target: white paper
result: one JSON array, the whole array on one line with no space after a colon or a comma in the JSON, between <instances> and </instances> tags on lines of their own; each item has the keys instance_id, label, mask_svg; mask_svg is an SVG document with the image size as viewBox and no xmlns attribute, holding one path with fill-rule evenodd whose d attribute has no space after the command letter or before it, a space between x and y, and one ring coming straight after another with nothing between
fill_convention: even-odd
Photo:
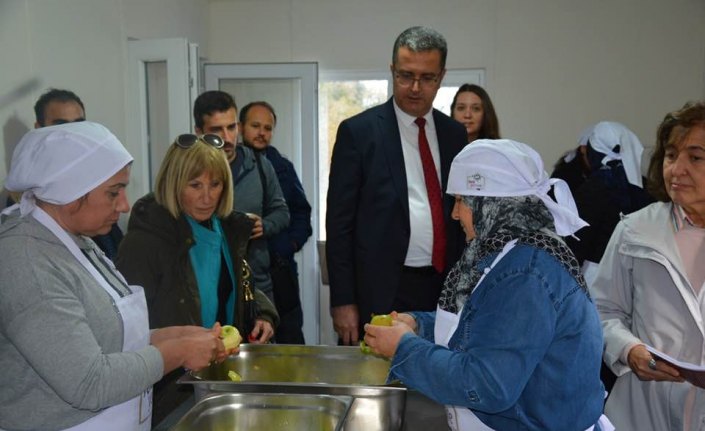
<instances>
[{"instance_id":1,"label":"white paper","mask_svg":"<svg viewBox=\"0 0 705 431\"><path fill-rule=\"evenodd\" d=\"M655 358L655 359L663 361L675 367L679 372L682 377L694 385L705 389L705 366L695 364L686 362L680 361L652 347L647 345L646 348Z\"/></svg>"}]
</instances>

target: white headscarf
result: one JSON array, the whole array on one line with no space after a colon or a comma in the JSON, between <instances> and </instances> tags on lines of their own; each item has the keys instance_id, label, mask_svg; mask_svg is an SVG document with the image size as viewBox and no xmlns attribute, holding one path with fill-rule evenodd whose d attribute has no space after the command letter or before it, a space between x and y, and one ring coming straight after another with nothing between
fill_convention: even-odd
<instances>
[{"instance_id":1,"label":"white headscarf","mask_svg":"<svg viewBox=\"0 0 705 431\"><path fill-rule=\"evenodd\" d=\"M35 208L35 198L52 204L63 205L72 202L88 193L110 178L132 161L133 159L117 138L105 127L97 123L83 121L35 129L24 135L14 151L8 176L4 185L11 192L23 192L20 207L21 216L28 214Z\"/></svg>"},{"instance_id":2,"label":"white headscarf","mask_svg":"<svg viewBox=\"0 0 705 431\"><path fill-rule=\"evenodd\" d=\"M447 193L455 195L504 197L513 196L536 196L544 203L554 218L556 233L561 236L567 236L588 225L585 221L579 218L576 206L567 184L562 180L549 178L544 169L542 160L538 153L526 144L506 139L480 139L465 147L453 160L448 179ZM556 202L547 194L552 186Z\"/></svg>"},{"instance_id":3,"label":"white headscarf","mask_svg":"<svg viewBox=\"0 0 705 431\"><path fill-rule=\"evenodd\" d=\"M602 121L586 129L581 135L579 139L579 146L584 146L588 144L595 150L605 155L601 162L604 167L609 162L615 160L621 160L628 182L638 187L643 188L641 170L641 159L643 151L643 147L637 136L625 126L617 122ZM614 152L614 148L619 145L619 152Z\"/></svg>"}]
</instances>

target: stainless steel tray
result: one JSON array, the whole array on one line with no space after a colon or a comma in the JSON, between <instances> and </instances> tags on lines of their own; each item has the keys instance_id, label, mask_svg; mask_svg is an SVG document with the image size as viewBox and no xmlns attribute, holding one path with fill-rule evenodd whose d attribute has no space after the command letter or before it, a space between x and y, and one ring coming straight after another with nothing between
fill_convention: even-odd
<instances>
[{"instance_id":1,"label":"stainless steel tray","mask_svg":"<svg viewBox=\"0 0 705 431\"><path fill-rule=\"evenodd\" d=\"M307 430L340 431L352 402L352 397L341 396L261 393L242 394L228 393L212 395L199 401L170 431L207 431L220 430L273 431Z\"/></svg>"},{"instance_id":2,"label":"stainless steel tray","mask_svg":"<svg viewBox=\"0 0 705 431\"><path fill-rule=\"evenodd\" d=\"M310 346L269 344L265 345L246 344L241 346L240 353L230 357L224 362L200 371L187 373L179 379L179 383L193 385L196 401L200 400L214 393L274 393L334 395L352 396L354 399L344 426L345 431L399 430L402 426L406 401L406 388L398 384L385 384L390 364L387 360L371 355L362 354L358 346ZM226 374L232 370L241 375L242 382L230 382Z\"/></svg>"}]
</instances>

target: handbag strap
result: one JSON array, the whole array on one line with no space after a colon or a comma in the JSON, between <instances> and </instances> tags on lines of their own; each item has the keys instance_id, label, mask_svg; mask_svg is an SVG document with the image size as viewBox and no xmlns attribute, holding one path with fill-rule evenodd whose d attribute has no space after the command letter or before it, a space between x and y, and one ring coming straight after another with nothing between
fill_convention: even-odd
<instances>
[{"instance_id":1,"label":"handbag strap","mask_svg":"<svg viewBox=\"0 0 705 431\"><path fill-rule=\"evenodd\" d=\"M251 270L247 262L244 258L242 261L242 283L244 299L246 301L252 301L255 299L251 284Z\"/></svg>"}]
</instances>

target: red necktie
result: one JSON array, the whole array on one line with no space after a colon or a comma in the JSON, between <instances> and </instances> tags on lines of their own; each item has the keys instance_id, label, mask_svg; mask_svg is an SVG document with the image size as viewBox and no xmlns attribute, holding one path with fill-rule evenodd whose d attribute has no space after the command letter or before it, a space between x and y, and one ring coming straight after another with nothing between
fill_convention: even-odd
<instances>
[{"instance_id":1,"label":"red necktie","mask_svg":"<svg viewBox=\"0 0 705 431\"><path fill-rule=\"evenodd\" d=\"M438 273L442 273L445 267L445 260L446 238L443 213L441 189L432 155L425 131L425 126L426 120L423 118L418 118L414 121L419 126L418 143L423 169L426 188L430 205L433 227L432 264Z\"/></svg>"}]
</instances>

